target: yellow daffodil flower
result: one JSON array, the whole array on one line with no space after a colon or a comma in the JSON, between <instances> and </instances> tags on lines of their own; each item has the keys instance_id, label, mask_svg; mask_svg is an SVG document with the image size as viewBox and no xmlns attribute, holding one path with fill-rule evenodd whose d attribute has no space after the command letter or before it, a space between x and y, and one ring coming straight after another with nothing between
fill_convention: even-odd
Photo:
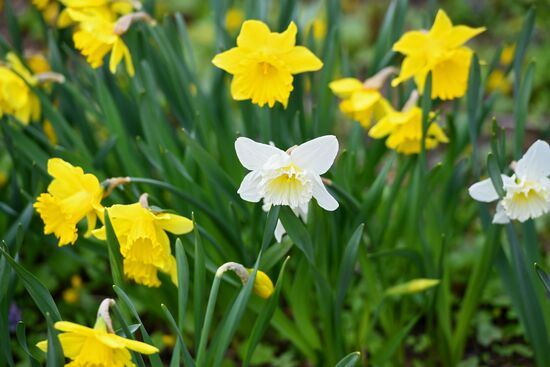
<instances>
[{"instance_id":1,"label":"yellow daffodil flower","mask_svg":"<svg viewBox=\"0 0 550 367\"><path fill-rule=\"evenodd\" d=\"M470 66L473 52L470 48L463 46L468 40L485 31L485 27L473 28L462 25L454 26L444 10L439 10L432 27L429 31L413 31L407 32L393 45L393 50L405 55L399 76L392 81L393 87L413 77L419 90L422 93L427 74L432 71L432 98L438 98L446 100L462 97L466 92Z\"/></svg>"},{"instance_id":2,"label":"yellow daffodil flower","mask_svg":"<svg viewBox=\"0 0 550 367\"><path fill-rule=\"evenodd\" d=\"M386 106L386 115L375 125L369 130L369 136L378 140L387 136L386 143L387 147L396 151L407 155L420 153L422 141L422 111L419 107L415 106L408 108L403 111L395 111L388 103ZM434 149L440 143L447 143L448 139L441 128L435 122L431 122L429 126L425 140L425 146L427 150Z\"/></svg>"},{"instance_id":3,"label":"yellow daffodil flower","mask_svg":"<svg viewBox=\"0 0 550 367\"><path fill-rule=\"evenodd\" d=\"M170 232L178 235L190 232L193 228L193 222L185 217L164 212L156 213L145 207L142 201L131 205L115 205L107 209L113 228L119 243L122 256L125 275L137 283L152 287L157 287L161 284L158 278L158 270L169 274L176 285L177 283L175 257L171 254L170 241L166 232ZM104 227L93 232L98 239L106 239Z\"/></svg>"},{"instance_id":4,"label":"yellow daffodil flower","mask_svg":"<svg viewBox=\"0 0 550 367\"><path fill-rule=\"evenodd\" d=\"M88 226L87 236L95 227L98 212L102 210L100 203L103 195L103 190L97 178L91 174L85 174L81 168L73 166L59 158L53 158L48 161L48 173L54 178L48 187L47 193L42 193L33 204L45 224L44 230L45 234L53 233L59 240L59 246L74 244L78 237L76 224L86 217Z\"/></svg>"},{"instance_id":5,"label":"yellow daffodil flower","mask_svg":"<svg viewBox=\"0 0 550 367\"><path fill-rule=\"evenodd\" d=\"M290 93L293 89L293 74L319 70L323 64L313 53L303 46L296 46L296 39L297 27L292 21L285 32L280 33L271 32L267 25L260 21L254 20L249 20L244 22L237 40L237 47L216 55L212 61L214 65L233 75L231 86L232 97L236 100L244 100L251 99L253 103L263 106L267 103L271 108L278 101L286 107Z\"/></svg>"},{"instance_id":6,"label":"yellow daffodil flower","mask_svg":"<svg viewBox=\"0 0 550 367\"><path fill-rule=\"evenodd\" d=\"M83 13L88 16L96 17L97 16L112 22L116 21L119 16L129 14L135 9L140 9L141 5L138 1L124 0L59 0L65 7L59 15L58 22L58 27L63 28L70 26L81 21L78 19ZM45 0L36 0L40 2Z\"/></svg>"},{"instance_id":7,"label":"yellow daffodil flower","mask_svg":"<svg viewBox=\"0 0 550 367\"><path fill-rule=\"evenodd\" d=\"M74 323L65 321L55 322L54 327L61 332L58 337L65 357L72 361L64 365L70 367L136 367L131 358L130 350L147 355L159 352L158 348L145 343L124 338L116 334L112 330L112 326L109 318L100 314L97 319L94 328L91 328ZM36 344L38 348L45 352L48 351L48 341L42 341Z\"/></svg>"},{"instance_id":8,"label":"yellow daffodil flower","mask_svg":"<svg viewBox=\"0 0 550 367\"><path fill-rule=\"evenodd\" d=\"M382 101L386 101L379 90L381 89L388 76L396 70L390 67L382 70L372 77L363 82L355 78L344 78L333 81L329 84L329 87L335 95L342 99L339 105L340 110L347 116L352 119L359 122L365 128L369 128L373 118L377 119L381 118L385 111Z\"/></svg>"},{"instance_id":9,"label":"yellow daffodil flower","mask_svg":"<svg viewBox=\"0 0 550 367\"><path fill-rule=\"evenodd\" d=\"M128 48L121 37L121 33L117 31L117 23L102 16L90 16L83 13L73 12L73 18L79 22L79 26L73 35L75 46L86 58L87 62L94 68L98 68L102 66L104 57L111 51L109 65L109 69L112 74L116 72L117 67L123 58L129 75L133 76L135 72L130 52Z\"/></svg>"},{"instance_id":10,"label":"yellow daffodil flower","mask_svg":"<svg viewBox=\"0 0 550 367\"><path fill-rule=\"evenodd\" d=\"M28 84L33 86L38 83L29 70L28 70L14 53L8 53L6 57L7 64L4 66L0 66L0 118L4 114L12 115L22 123L26 125L31 121L35 121L39 119L41 112L41 108L39 99L32 91Z\"/></svg>"}]
</instances>

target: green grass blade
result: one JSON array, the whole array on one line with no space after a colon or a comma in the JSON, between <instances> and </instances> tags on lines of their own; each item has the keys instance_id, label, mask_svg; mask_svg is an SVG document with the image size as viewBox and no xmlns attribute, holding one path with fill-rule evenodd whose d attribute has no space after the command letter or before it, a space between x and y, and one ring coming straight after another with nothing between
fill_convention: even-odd
<instances>
[{"instance_id":1,"label":"green grass blade","mask_svg":"<svg viewBox=\"0 0 550 367\"><path fill-rule=\"evenodd\" d=\"M357 363L359 360L361 355L360 352L352 352L339 361L335 366L336 367L354 367Z\"/></svg>"},{"instance_id":2,"label":"green grass blade","mask_svg":"<svg viewBox=\"0 0 550 367\"><path fill-rule=\"evenodd\" d=\"M0 252L7 261L7 262L16 273L27 291L37 306L44 316L48 314L53 321L61 321L61 316L53 299L46 287L41 283L39 279L14 260L9 254L5 245L0 247Z\"/></svg>"}]
</instances>

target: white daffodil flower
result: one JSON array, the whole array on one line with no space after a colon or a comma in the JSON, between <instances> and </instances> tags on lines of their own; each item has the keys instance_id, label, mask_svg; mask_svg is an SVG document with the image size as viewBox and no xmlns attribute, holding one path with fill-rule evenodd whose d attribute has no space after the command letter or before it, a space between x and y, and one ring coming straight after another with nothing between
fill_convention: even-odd
<instances>
[{"instance_id":1,"label":"white daffodil flower","mask_svg":"<svg viewBox=\"0 0 550 367\"><path fill-rule=\"evenodd\" d=\"M267 208L273 205L283 205L290 206L293 210L306 208L310 200L314 198L321 207L329 211L337 210L339 204L329 193L323 183L320 176L328 171L334 161L338 151L338 142L335 136L330 135L320 137L291 148L285 152L271 145L258 143L248 138L241 137L236 140L235 147L237 155L242 165L250 171L244 178L237 193L246 201L257 202L263 199L264 204Z\"/></svg>"},{"instance_id":2,"label":"white daffodil flower","mask_svg":"<svg viewBox=\"0 0 550 367\"><path fill-rule=\"evenodd\" d=\"M517 163L514 168L514 174L510 177L502 174L503 188L506 194L497 204L496 213L493 219L493 223L504 224L512 220L523 222L529 219L538 217L550 211L550 171L550 145L543 141L539 140L534 143ZM479 202L490 202L500 199L489 178L473 185L469 189L470 196Z\"/></svg>"}]
</instances>

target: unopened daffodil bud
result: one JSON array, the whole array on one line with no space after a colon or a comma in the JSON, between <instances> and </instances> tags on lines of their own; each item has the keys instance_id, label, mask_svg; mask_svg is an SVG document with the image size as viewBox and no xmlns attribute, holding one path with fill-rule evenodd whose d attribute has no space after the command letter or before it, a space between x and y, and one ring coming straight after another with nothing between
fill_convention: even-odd
<instances>
[{"instance_id":1,"label":"unopened daffodil bud","mask_svg":"<svg viewBox=\"0 0 550 367\"><path fill-rule=\"evenodd\" d=\"M262 298L267 299L272 295L274 291L274 287L272 282L268 275L262 271L258 270L256 273L253 290L255 294ZM254 269L247 269L250 275Z\"/></svg>"},{"instance_id":2,"label":"unopened daffodil bud","mask_svg":"<svg viewBox=\"0 0 550 367\"><path fill-rule=\"evenodd\" d=\"M386 295L398 295L413 294L418 293L433 287L440 283L440 279L430 279L418 278L420 279L415 279L405 283L397 285L386 290Z\"/></svg>"}]
</instances>

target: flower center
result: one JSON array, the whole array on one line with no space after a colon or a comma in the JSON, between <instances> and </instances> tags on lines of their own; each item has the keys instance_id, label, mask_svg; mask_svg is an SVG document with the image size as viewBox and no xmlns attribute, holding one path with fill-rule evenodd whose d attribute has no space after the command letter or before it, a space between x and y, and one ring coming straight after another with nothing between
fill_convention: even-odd
<instances>
[{"instance_id":1,"label":"flower center","mask_svg":"<svg viewBox=\"0 0 550 367\"><path fill-rule=\"evenodd\" d=\"M283 167L262 172L262 179L260 185L260 190L264 197L265 204L272 205L286 205L295 208L307 203L312 197L312 183L307 173L292 163Z\"/></svg>"},{"instance_id":2,"label":"flower center","mask_svg":"<svg viewBox=\"0 0 550 367\"><path fill-rule=\"evenodd\" d=\"M258 67L260 71L263 75L267 75L273 72L274 68L274 66L267 62L263 61L258 63Z\"/></svg>"}]
</instances>

